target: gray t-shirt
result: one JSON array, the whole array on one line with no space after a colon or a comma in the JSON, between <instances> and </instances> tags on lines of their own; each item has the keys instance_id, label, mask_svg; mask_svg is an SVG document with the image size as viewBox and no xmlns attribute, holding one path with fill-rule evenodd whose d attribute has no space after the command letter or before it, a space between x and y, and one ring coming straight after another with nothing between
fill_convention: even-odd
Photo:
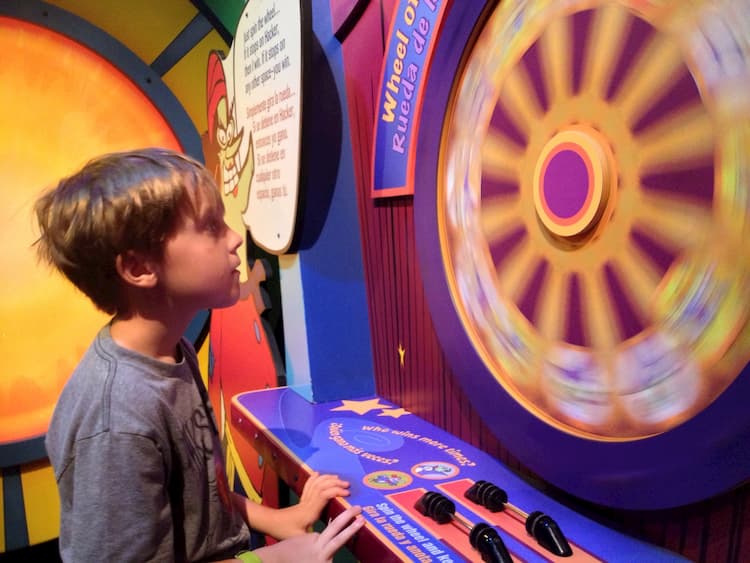
<instances>
[{"instance_id":1,"label":"gray t-shirt","mask_svg":"<svg viewBox=\"0 0 750 563\"><path fill-rule=\"evenodd\" d=\"M58 401L46 438L46 447L56 476L61 503L60 553L64 561L81 562L106 561L195 561L221 559L248 547L249 532L238 511L231 508L222 455L211 409L198 370L195 352L187 340L180 343L182 359L176 364L162 362L120 347L111 338L108 325L101 330L68 381Z\"/></svg>"}]
</instances>

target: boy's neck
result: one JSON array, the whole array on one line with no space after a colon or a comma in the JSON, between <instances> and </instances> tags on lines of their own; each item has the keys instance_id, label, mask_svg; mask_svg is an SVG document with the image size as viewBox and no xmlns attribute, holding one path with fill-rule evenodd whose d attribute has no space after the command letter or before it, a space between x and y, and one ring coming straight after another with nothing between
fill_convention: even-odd
<instances>
[{"instance_id":1,"label":"boy's neck","mask_svg":"<svg viewBox=\"0 0 750 563\"><path fill-rule=\"evenodd\" d=\"M118 345L141 354L164 362L173 363L177 362L177 346L187 326L175 328L174 324L165 323L162 319L150 319L136 314L124 317L116 316L110 326L110 333L113 339Z\"/></svg>"}]
</instances>

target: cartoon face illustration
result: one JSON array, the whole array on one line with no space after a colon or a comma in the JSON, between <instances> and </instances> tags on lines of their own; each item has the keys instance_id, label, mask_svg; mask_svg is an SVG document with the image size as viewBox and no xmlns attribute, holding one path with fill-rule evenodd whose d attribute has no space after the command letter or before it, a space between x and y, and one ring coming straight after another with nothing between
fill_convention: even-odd
<instances>
[{"instance_id":1,"label":"cartoon face illustration","mask_svg":"<svg viewBox=\"0 0 750 563\"><path fill-rule=\"evenodd\" d=\"M400 471L380 470L365 475L362 482L367 486L374 489L389 490L401 488L408 486L412 481L412 477L408 474Z\"/></svg>"},{"instance_id":2,"label":"cartoon face illustration","mask_svg":"<svg viewBox=\"0 0 750 563\"><path fill-rule=\"evenodd\" d=\"M208 136L217 158L218 164L214 174L221 190L225 207L225 220L232 229L241 234L245 234L250 226L245 223L242 217L248 209L250 189L255 170L253 137L250 129L239 125L236 113L234 92L228 88L223 65L223 60L218 52L213 51L209 54L207 74L207 108ZM247 298L248 292L244 287L248 279L247 251L239 251L241 261L240 270L241 276L240 280L243 285L242 298Z\"/></svg>"},{"instance_id":3,"label":"cartoon face illustration","mask_svg":"<svg viewBox=\"0 0 750 563\"><path fill-rule=\"evenodd\" d=\"M220 163L220 174L222 182L222 191L225 196L231 195L238 196L240 179L250 159L243 159L240 150L241 141L244 134L244 128L237 129L237 124L234 116L235 112L234 101L227 107L228 101L226 97L221 97L218 102L215 113L214 134L218 147L217 155Z\"/></svg>"},{"instance_id":4,"label":"cartoon face illustration","mask_svg":"<svg viewBox=\"0 0 750 563\"><path fill-rule=\"evenodd\" d=\"M435 480L445 479L459 474L459 467L452 464L438 461L428 461L414 465L411 470L412 474L418 477Z\"/></svg>"}]
</instances>

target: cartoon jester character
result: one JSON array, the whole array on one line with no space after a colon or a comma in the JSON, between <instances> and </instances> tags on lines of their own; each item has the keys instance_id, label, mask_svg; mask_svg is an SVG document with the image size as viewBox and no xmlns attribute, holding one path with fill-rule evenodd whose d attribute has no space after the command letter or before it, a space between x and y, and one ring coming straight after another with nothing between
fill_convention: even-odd
<instances>
[{"instance_id":1,"label":"cartoon jester character","mask_svg":"<svg viewBox=\"0 0 750 563\"><path fill-rule=\"evenodd\" d=\"M209 53L207 72L207 116L210 151L216 155L218 163L214 173L225 207L225 220L232 229L244 235L245 243L238 253L241 259L240 270L241 293L240 300L230 308L212 310L209 330L211 357L209 367L208 390L211 401L217 409L218 426L225 452L229 482L236 491L238 483L248 496L258 502L262 497L268 505L275 505L277 498L276 480L249 443L240 435L234 436L228 418L229 405L233 396L242 392L276 386L283 375L283 367L272 329L261 315L270 305L270 299L261 285L273 271L265 260L254 260L252 265L248 265L248 227L241 218L248 206L250 189L255 167L252 133L248 130L246 143L242 141L246 128L238 128L235 112L235 101L228 91L221 55L215 51Z\"/></svg>"},{"instance_id":2,"label":"cartoon jester character","mask_svg":"<svg viewBox=\"0 0 750 563\"><path fill-rule=\"evenodd\" d=\"M250 189L255 169L254 154L254 146L252 132L248 131L247 136L246 151L242 150L245 131L244 127L238 129L238 122L235 112L235 99L229 99L221 54L217 51L211 51L208 58L207 81L207 103L208 133L211 144L217 147L219 174L215 174L223 195L225 210L225 218L229 226L238 233L246 233L248 227L241 218L248 208ZM240 280L243 285L242 298L247 298L250 289L246 287L249 273L247 262L246 252L239 252L242 262L240 266L241 276Z\"/></svg>"}]
</instances>

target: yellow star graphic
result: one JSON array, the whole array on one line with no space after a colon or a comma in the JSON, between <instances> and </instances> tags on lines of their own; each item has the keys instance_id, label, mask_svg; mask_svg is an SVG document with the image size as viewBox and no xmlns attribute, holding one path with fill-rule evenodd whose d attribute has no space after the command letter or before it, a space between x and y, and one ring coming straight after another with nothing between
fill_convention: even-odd
<instances>
[{"instance_id":1,"label":"yellow star graphic","mask_svg":"<svg viewBox=\"0 0 750 563\"><path fill-rule=\"evenodd\" d=\"M342 400L343 405L331 409L331 411L350 411L361 415L373 410L387 408L389 405L379 404L379 398L374 399L360 401L348 400Z\"/></svg>"},{"instance_id":2,"label":"yellow star graphic","mask_svg":"<svg viewBox=\"0 0 750 563\"><path fill-rule=\"evenodd\" d=\"M404 367L404 363L405 353L406 351L401 344L399 344L398 351L400 363L401 367Z\"/></svg>"},{"instance_id":3,"label":"yellow star graphic","mask_svg":"<svg viewBox=\"0 0 750 563\"><path fill-rule=\"evenodd\" d=\"M376 416L390 416L388 417L398 418L402 416L411 413L403 408L397 408L395 409L384 409Z\"/></svg>"}]
</instances>

